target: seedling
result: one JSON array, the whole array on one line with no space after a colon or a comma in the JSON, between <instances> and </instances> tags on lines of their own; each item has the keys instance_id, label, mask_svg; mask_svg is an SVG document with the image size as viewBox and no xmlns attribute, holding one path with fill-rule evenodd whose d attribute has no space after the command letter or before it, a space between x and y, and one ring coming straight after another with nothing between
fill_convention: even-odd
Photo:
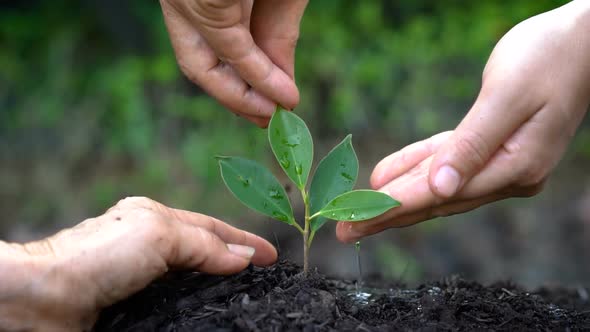
<instances>
[{"instance_id":1,"label":"seedling","mask_svg":"<svg viewBox=\"0 0 590 332\"><path fill-rule=\"evenodd\" d=\"M295 114L278 107L271 119L268 130L269 141L273 152L282 169L299 190L304 204L305 211L303 225L296 221L287 193L275 176L265 167L254 161L238 157L218 157L222 179L235 197L251 209L293 226L302 234L304 255L304 273L308 272L309 249L317 231L329 220L356 222L373 218L401 204L384 193L371 190L352 190L357 178L359 165L351 140L351 135L347 136L322 159L316 169L308 192L306 188L313 160L313 143L311 135L304 121Z\"/></svg>"}]
</instances>

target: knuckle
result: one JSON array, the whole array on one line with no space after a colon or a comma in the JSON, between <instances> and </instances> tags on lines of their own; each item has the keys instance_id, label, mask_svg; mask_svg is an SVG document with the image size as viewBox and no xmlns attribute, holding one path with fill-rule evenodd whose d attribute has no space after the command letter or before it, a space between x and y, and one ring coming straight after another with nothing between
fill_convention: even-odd
<instances>
[{"instance_id":1,"label":"knuckle","mask_svg":"<svg viewBox=\"0 0 590 332\"><path fill-rule=\"evenodd\" d=\"M548 168L543 164L545 163L540 162L529 153L524 153L518 167L517 178L515 184L520 187L533 187L541 185L542 186L544 182L547 177L549 172Z\"/></svg>"},{"instance_id":2,"label":"knuckle","mask_svg":"<svg viewBox=\"0 0 590 332\"><path fill-rule=\"evenodd\" d=\"M187 79L196 84L200 84L200 76L190 65L190 61L186 60L184 56L179 55L177 58L177 62L181 71Z\"/></svg>"},{"instance_id":3,"label":"knuckle","mask_svg":"<svg viewBox=\"0 0 590 332\"><path fill-rule=\"evenodd\" d=\"M137 231L141 239L151 247L155 248L166 257L172 257L176 249L176 244L173 225L169 222L163 219L157 212L147 209L137 209L133 211L135 215L133 219L137 224Z\"/></svg>"},{"instance_id":4,"label":"knuckle","mask_svg":"<svg viewBox=\"0 0 590 332\"><path fill-rule=\"evenodd\" d=\"M523 186L516 190L516 192L514 196L521 197L532 197L537 195L542 192L545 186L546 182L546 178L545 178L536 183L530 185L524 186Z\"/></svg>"},{"instance_id":5,"label":"knuckle","mask_svg":"<svg viewBox=\"0 0 590 332\"><path fill-rule=\"evenodd\" d=\"M199 247L203 250L189 250L183 253L181 258L180 256L180 264L183 265L197 266L202 264L209 259L215 259L214 246L215 248L215 236L208 231L200 227L194 227L195 233L196 242L199 243Z\"/></svg>"},{"instance_id":6,"label":"knuckle","mask_svg":"<svg viewBox=\"0 0 590 332\"><path fill-rule=\"evenodd\" d=\"M143 208L147 208L154 205L154 201L149 198L141 196L131 196L120 200L115 206L116 207L120 209L128 209Z\"/></svg>"},{"instance_id":7,"label":"knuckle","mask_svg":"<svg viewBox=\"0 0 590 332\"><path fill-rule=\"evenodd\" d=\"M460 158L461 162L471 168L479 168L484 166L490 154L490 149L488 145L480 134L474 131L469 131L462 134L455 142L455 146L454 146L456 155Z\"/></svg>"},{"instance_id":8,"label":"knuckle","mask_svg":"<svg viewBox=\"0 0 590 332\"><path fill-rule=\"evenodd\" d=\"M196 2L201 8L217 10L225 8L232 4L236 0L200 0Z\"/></svg>"},{"instance_id":9,"label":"knuckle","mask_svg":"<svg viewBox=\"0 0 590 332\"><path fill-rule=\"evenodd\" d=\"M164 232L170 227L169 222L163 219L161 215L157 212L153 210L145 208L136 208L131 211L131 215L132 219L139 223L142 228L146 228L151 232L159 233L160 232Z\"/></svg>"}]
</instances>

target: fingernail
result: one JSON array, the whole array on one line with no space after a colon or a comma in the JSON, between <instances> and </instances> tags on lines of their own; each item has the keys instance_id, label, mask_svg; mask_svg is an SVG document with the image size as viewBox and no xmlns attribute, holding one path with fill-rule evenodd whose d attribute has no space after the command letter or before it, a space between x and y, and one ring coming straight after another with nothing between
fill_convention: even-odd
<instances>
[{"instance_id":1,"label":"fingernail","mask_svg":"<svg viewBox=\"0 0 590 332\"><path fill-rule=\"evenodd\" d=\"M446 197L450 197L454 195L458 189L461 181L461 178L459 174L452 166L445 165L440 167L436 175L434 180L434 184L439 194Z\"/></svg>"},{"instance_id":2,"label":"fingernail","mask_svg":"<svg viewBox=\"0 0 590 332\"><path fill-rule=\"evenodd\" d=\"M255 252L255 248L247 246L235 244L227 244L227 247L229 251L238 256L249 259L253 256Z\"/></svg>"}]
</instances>

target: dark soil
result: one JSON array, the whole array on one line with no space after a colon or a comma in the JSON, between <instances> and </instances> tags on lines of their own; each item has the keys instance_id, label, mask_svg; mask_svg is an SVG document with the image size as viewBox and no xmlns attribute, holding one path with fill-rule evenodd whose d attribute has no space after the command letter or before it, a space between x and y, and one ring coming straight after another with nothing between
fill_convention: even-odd
<instances>
[{"instance_id":1,"label":"dark soil","mask_svg":"<svg viewBox=\"0 0 590 332\"><path fill-rule=\"evenodd\" d=\"M95 327L96 331L350 331L433 330L504 330L508 331L539 330L590 330L590 302L587 289L581 288L575 290L549 289L528 292L509 282L495 283L487 287L455 277L422 285L414 289L384 286L364 304L349 294L354 293L354 283L326 278L314 271L307 279L301 275L299 267L287 262L281 262L267 269L251 267L239 274L226 277L212 276L196 273L175 273L155 282L139 293L105 310Z\"/></svg>"}]
</instances>

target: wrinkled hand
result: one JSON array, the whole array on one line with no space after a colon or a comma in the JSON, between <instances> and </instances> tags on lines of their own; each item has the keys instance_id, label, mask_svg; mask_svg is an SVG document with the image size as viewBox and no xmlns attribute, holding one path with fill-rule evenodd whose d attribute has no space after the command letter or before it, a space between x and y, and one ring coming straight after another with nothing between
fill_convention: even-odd
<instances>
[{"instance_id":1,"label":"wrinkled hand","mask_svg":"<svg viewBox=\"0 0 590 332\"><path fill-rule=\"evenodd\" d=\"M402 206L371 221L360 223L339 223L336 234L341 241L349 242L391 227L405 226L440 216L446 216L471 210L487 203L511 197L530 196L540 192L545 181L562 156L588 108L590 95L590 1L575 1L567 5L524 21L506 34L496 46L484 70L481 91L471 110L454 131L441 133L423 141L412 144L382 160L375 168L371 177L371 186L388 194L402 202Z\"/></svg>"},{"instance_id":2,"label":"wrinkled hand","mask_svg":"<svg viewBox=\"0 0 590 332\"><path fill-rule=\"evenodd\" d=\"M125 298L141 289L170 269L190 269L215 274L231 274L244 269L251 262L257 265L267 265L276 261L277 253L273 246L258 236L239 230L211 217L196 213L169 208L146 198L137 197L124 199L100 217L89 219L70 229L66 229L44 240L23 245L0 243L0 330L23 330L64 331L89 330L101 309Z\"/></svg>"},{"instance_id":3,"label":"wrinkled hand","mask_svg":"<svg viewBox=\"0 0 590 332\"><path fill-rule=\"evenodd\" d=\"M179 65L186 76L235 113L243 116L260 126L266 126L270 117L274 111L277 103L288 109L293 109L299 102L299 93L294 81L294 54L299 32L299 24L308 0L275 1L271 0L191 0L160 0L166 23Z\"/></svg>"}]
</instances>

